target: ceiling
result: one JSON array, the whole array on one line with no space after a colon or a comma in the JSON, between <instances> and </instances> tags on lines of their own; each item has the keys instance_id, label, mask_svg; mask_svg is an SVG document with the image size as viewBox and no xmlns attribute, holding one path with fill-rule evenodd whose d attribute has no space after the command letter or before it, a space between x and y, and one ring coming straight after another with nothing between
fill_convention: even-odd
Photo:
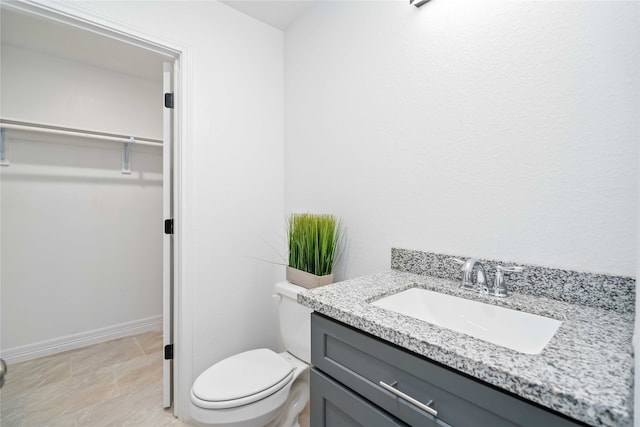
<instances>
[{"instance_id":1,"label":"ceiling","mask_svg":"<svg viewBox=\"0 0 640 427\"><path fill-rule=\"evenodd\" d=\"M286 30L290 24L309 10L319 0L219 0L223 3L241 12L267 24L282 30Z\"/></svg>"},{"instance_id":2,"label":"ceiling","mask_svg":"<svg viewBox=\"0 0 640 427\"><path fill-rule=\"evenodd\" d=\"M84 30L38 17L3 9L0 15L0 40L3 45L11 45L60 57L135 76L158 81L162 80L162 64L166 59L160 55L132 45Z\"/></svg>"},{"instance_id":3,"label":"ceiling","mask_svg":"<svg viewBox=\"0 0 640 427\"><path fill-rule=\"evenodd\" d=\"M10 45L96 66L101 68L123 73L142 78L161 81L162 77L162 64L166 59L161 55L94 33L50 20L2 8L0 15L0 40L3 45ZM241 12L276 28L283 30L320 0L222 0L223 3Z\"/></svg>"}]
</instances>

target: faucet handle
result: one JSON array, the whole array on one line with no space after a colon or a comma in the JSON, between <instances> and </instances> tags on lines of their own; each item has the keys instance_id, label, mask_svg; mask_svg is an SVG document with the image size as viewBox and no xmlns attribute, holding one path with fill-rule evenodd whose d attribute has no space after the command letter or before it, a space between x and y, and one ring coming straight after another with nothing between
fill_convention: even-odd
<instances>
[{"instance_id":1,"label":"faucet handle","mask_svg":"<svg viewBox=\"0 0 640 427\"><path fill-rule=\"evenodd\" d=\"M463 260L458 258L449 258L449 260L456 263L460 265L464 265L466 261Z\"/></svg>"},{"instance_id":2,"label":"faucet handle","mask_svg":"<svg viewBox=\"0 0 640 427\"><path fill-rule=\"evenodd\" d=\"M524 267L520 266L501 266L499 265L495 268L499 271L506 272L520 272L524 271Z\"/></svg>"},{"instance_id":3,"label":"faucet handle","mask_svg":"<svg viewBox=\"0 0 640 427\"><path fill-rule=\"evenodd\" d=\"M508 290L504 278L504 272L520 272L524 271L524 268L520 266L505 266L497 265L496 270L494 285L493 290L494 295L498 297L504 297L508 296Z\"/></svg>"}]
</instances>

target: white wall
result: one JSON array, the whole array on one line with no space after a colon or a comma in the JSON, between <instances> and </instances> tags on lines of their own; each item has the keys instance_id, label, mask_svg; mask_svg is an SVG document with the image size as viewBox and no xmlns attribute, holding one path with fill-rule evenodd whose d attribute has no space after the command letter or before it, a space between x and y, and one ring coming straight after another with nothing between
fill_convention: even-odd
<instances>
[{"instance_id":1,"label":"white wall","mask_svg":"<svg viewBox=\"0 0 640 427\"><path fill-rule=\"evenodd\" d=\"M176 391L185 402L189 401L188 392L194 378L214 362L239 351L262 346L274 348L277 344L278 329L275 304L271 297L275 282L284 278L284 268L252 258L275 258L271 243L282 252L283 244L283 32L258 22L218 2L129 2L80 2L76 7L140 34L151 35L183 47L187 60L187 87L183 88L188 104L183 106L182 114L186 111L188 139L183 141L182 172L182 215L178 220L183 243L181 296L182 318L181 343L194 357L180 366L193 365Z\"/></svg>"},{"instance_id":2,"label":"white wall","mask_svg":"<svg viewBox=\"0 0 640 427\"><path fill-rule=\"evenodd\" d=\"M28 132L6 130L9 166L0 168L1 254L1 346L3 357L17 361L125 333L161 325L162 311L162 150L139 146L132 150L131 175L121 175L122 144ZM103 70L79 63L2 44L2 117L7 118L136 135L158 136L162 128L161 87L159 83ZM117 106L124 103L129 106L120 110Z\"/></svg>"},{"instance_id":3,"label":"white wall","mask_svg":"<svg viewBox=\"0 0 640 427\"><path fill-rule=\"evenodd\" d=\"M2 44L2 102L0 110L4 119L31 121L53 125L158 139L162 139L162 68L157 69L157 75L145 79L34 51Z\"/></svg>"},{"instance_id":4,"label":"white wall","mask_svg":"<svg viewBox=\"0 0 640 427\"><path fill-rule=\"evenodd\" d=\"M350 246L339 277L350 277L389 268L390 246L511 260L590 271L635 276L637 230L640 61L640 2L433 1L418 9L404 2L322 2L290 27L285 34L285 211L327 211L341 216L346 224Z\"/></svg>"},{"instance_id":5,"label":"white wall","mask_svg":"<svg viewBox=\"0 0 640 427\"><path fill-rule=\"evenodd\" d=\"M0 169L2 223L1 321L3 357L16 358L39 356L57 346L77 345L76 340L91 340L107 333L125 332L129 328L142 326L138 322L159 326L162 314L162 235L157 231L162 229L162 153L150 148L138 148L132 154L132 175L120 174L121 148L110 143L90 142L39 134L6 131L6 139L11 148L10 166Z\"/></svg>"}]
</instances>

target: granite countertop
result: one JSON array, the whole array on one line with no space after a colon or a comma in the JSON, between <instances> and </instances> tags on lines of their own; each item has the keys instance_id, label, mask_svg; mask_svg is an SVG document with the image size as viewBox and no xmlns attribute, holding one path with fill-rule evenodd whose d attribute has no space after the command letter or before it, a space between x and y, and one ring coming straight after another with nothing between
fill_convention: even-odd
<instances>
[{"instance_id":1,"label":"granite countertop","mask_svg":"<svg viewBox=\"0 0 640 427\"><path fill-rule=\"evenodd\" d=\"M573 304L540 296L512 293L508 298L500 299L461 289L457 281L401 271L391 270L305 291L298 296L298 301L311 309L421 355L578 420L593 426L631 426L633 421L633 356L632 339L634 319L633 313L619 313L605 309ZM414 287L418 287L554 318L562 321L561 326L540 355L524 354L444 328L371 305L371 301Z\"/></svg>"}]
</instances>

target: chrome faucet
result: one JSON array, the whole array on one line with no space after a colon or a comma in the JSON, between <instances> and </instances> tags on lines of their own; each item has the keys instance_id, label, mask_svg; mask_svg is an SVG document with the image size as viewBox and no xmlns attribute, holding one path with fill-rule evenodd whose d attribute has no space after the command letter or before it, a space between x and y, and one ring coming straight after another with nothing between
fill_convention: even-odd
<instances>
[{"instance_id":1,"label":"chrome faucet","mask_svg":"<svg viewBox=\"0 0 640 427\"><path fill-rule=\"evenodd\" d=\"M480 287L479 291L484 291L487 285L486 272L482 263L477 259L471 258L466 261L454 258L452 260L462 265L462 287L468 289L476 289L476 285ZM475 282L473 279L473 272L476 265L478 269Z\"/></svg>"},{"instance_id":2,"label":"chrome faucet","mask_svg":"<svg viewBox=\"0 0 640 427\"><path fill-rule=\"evenodd\" d=\"M487 280L487 275L483 264L477 259L471 258L466 261L456 258L450 259L462 266L462 280L461 287L466 289L477 290L480 292L499 297L504 297L508 296L508 290L504 278L504 272L522 272L525 268L518 266L497 266L494 282L490 284ZM477 272L474 282L474 277L473 273L477 266Z\"/></svg>"}]
</instances>

